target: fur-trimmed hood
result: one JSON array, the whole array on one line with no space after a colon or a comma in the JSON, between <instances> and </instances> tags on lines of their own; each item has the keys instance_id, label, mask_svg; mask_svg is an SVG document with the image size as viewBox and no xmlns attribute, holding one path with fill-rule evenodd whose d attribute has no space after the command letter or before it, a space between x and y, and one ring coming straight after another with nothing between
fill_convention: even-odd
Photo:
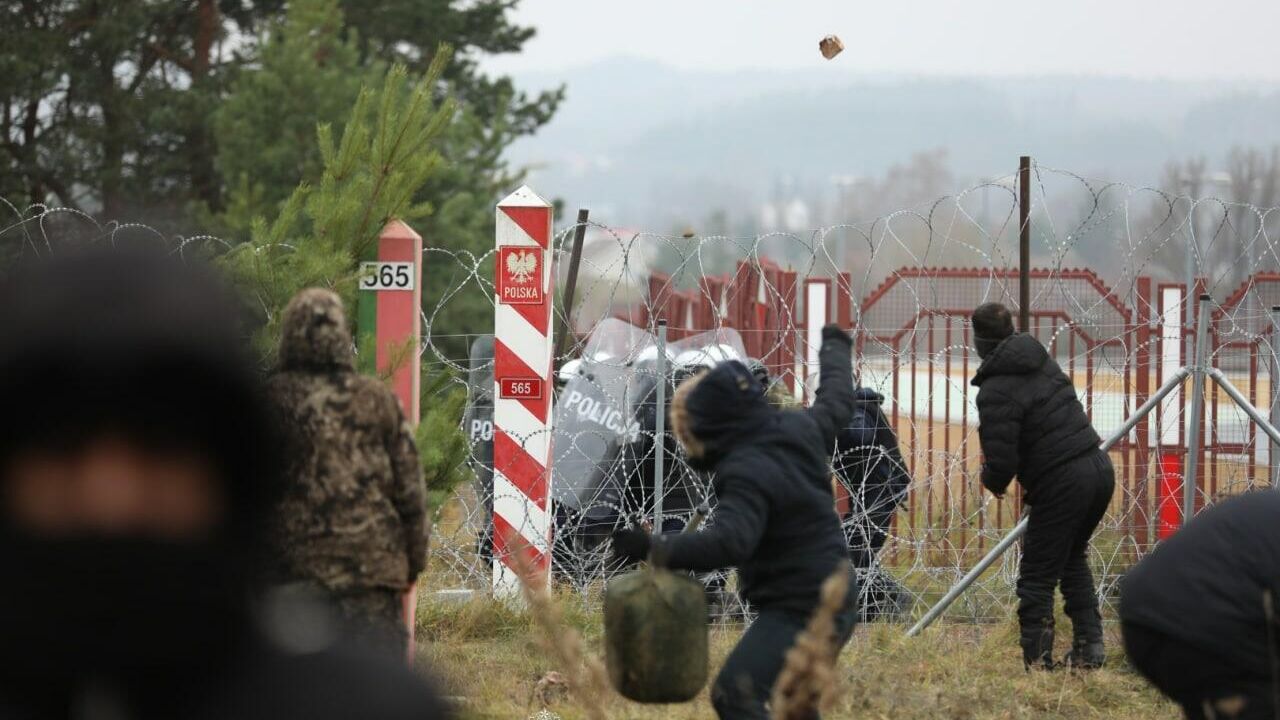
<instances>
[{"instance_id":1,"label":"fur-trimmed hood","mask_svg":"<svg viewBox=\"0 0 1280 720\"><path fill-rule=\"evenodd\" d=\"M736 361L729 361L687 380L679 386L673 399L671 410L672 431L694 466L700 469L711 469L736 444L743 441L768 425L770 416L777 412L766 400L761 386L746 366Z\"/></svg>"}]
</instances>

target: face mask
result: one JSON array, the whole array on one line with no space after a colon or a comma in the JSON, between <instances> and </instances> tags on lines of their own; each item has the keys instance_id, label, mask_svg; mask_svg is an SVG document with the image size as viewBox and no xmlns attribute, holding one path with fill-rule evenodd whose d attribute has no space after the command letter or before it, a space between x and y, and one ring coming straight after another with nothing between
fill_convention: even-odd
<instances>
[{"instance_id":1,"label":"face mask","mask_svg":"<svg viewBox=\"0 0 1280 720\"><path fill-rule=\"evenodd\" d=\"M1000 344L1003 339L999 339L980 337L974 337L975 348L980 358L985 360Z\"/></svg>"},{"instance_id":2,"label":"face mask","mask_svg":"<svg viewBox=\"0 0 1280 720\"><path fill-rule=\"evenodd\" d=\"M233 648L247 626L246 585L233 557L213 542L173 543L141 538L85 537L70 539L35 539L13 534L0 535L0 561L11 579L0 597L0 673L44 679L75 679L85 677L118 677L167 672L200 663L215 662Z\"/></svg>"}]
</instances>

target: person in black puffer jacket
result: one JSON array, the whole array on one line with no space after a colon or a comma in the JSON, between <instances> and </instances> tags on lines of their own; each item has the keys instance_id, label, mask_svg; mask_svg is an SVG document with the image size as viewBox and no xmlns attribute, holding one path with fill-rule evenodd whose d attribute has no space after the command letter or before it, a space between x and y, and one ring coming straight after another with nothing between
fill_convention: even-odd
<instances>
[{"instance_id":1,"label":"person in black puffer jacket","mask_svg":"<svg viewBox=\"0 0 1280 720\"><path fill-rule=\"evenodd\" d=\"M979 433L984 459L981 482L992 493L1001 498L1015 475L1019 479L1030 514L1017 586L1022 649L1027 667L1053 668L1054 612L1054 589L1061 584L1066 613L1073 624L1073 644L1066 663L1081 668L1099 667L1105 660L1100 613L1087 555L1089 540L1105 512L1114 491L1114 471L1068 377L1033 336L1014 332L1010 310L997 303L987 303L975 309L972 320L975 344L982 362L971 383L978 388Z\"/></svg>"},{"instance_id":2,"label":"person in black puffer jacket","mask_svg":"<svg viewBox=\"0 0 1280 720\"><path fill-rule=\"evenodd\" d=\"M802 411L779 411L767 404L761 386L744 364L729 361L680 385L671 410L673 431L696 469L714 470L718 504L710 527L699 533L663 536L653 541L641 530L625 530L614 533L614 552L623 558L646 558L653 543L671 568L705 571L731 566L738 568L740 593L760 613L723 666L712 689L712 702L720 718L767 718L766 704L789 649L818 605L821 585L836 572L850 573L845 605L836 618L835 648L844 647L856 621L856 588L839 519L833 509L829 464L838 431L849 423L853 408L850 336L833 325L824 329L820 360L820 384L813 407Z\"/></svg>"}]
</instances>

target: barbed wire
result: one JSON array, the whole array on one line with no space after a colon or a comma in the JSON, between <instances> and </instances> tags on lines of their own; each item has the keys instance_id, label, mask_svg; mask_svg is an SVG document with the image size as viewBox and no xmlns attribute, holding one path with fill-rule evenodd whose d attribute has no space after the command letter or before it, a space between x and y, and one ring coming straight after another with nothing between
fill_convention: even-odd
<instances>
[{"instance_id":1,"label":"barbed wire","mask_svg":"<svg viewBox=\"0 0 1280 720\"><path fill-rule=\"evenodd\" d=\"M1019 214L1011 176L861 222L821 227L808 234L774 233L746 237L661 234L619 228L595 221L559 228L552 251L562 294L575 231L586 234L573 309L557 305L555 326L570 328L573 341L557 365L581 361L558 391L551 434L555 535L553 567L559 582L592 596L611 573L607 536L613 528L643 523L676 532L705 500L714 506L712 479L688 466L676 444L653 429L653 392L658 383L656 333L658 320L667 320L674 365L682 353L761 360L779 396L803 405L813 386L811 312L847 326L856 337L858 383L882 396L884 413L899 442L910 481L904 493L883 492L876 474L890 459L879 445L844 449L858 456L857 471L836 472L837 504L852 549L875 558L863 563L865 603L884 618L908 619L945 591L1014 525L1022 507L1018 492L996 501L979 484L980 447L971 377L979 362L971 347L968 312L985 300L1017 306ZM1280 304L1280 209L1093 180L1064 170L1037 165L1033 177L1030 329L1074 381L1081 400L1101 435L1114 431L1172 371L1192 359L1197 294L1209 293L1210 363L1224 372L1260 408L1272 406L1272 307ZM492 334L495 250L475 252L432 246L424 250L436 300L422 310L422 363L428 372L448 372L470 403L459 424L473 441L467 469L476 477L440 510L432 545L431 584L487 589L491 583L492 465L492 362L483 345ZM1189 420L1189 384L1111 451L1117 470L1117 494L1089 552L1103 598L1113 597L1119 578L1176 521ZM204 233L170 239L139 223L104 223L76 210L0 203L0 247L12 254L47 254L69 235L88 242L163 241L179 254L197 246L213 254L236 244ZM1271 447L1224 394L1208 392L1197 495L1204 502L1270 483ZM1009 616L1018 558L1013 551L953 607L947 617L981 623ZM704 576L721 618L742 617L731 572ZM666 447L664 517L654 518L654 468L657 443Z\"/></svg>"},{"instance_id":2,"label":"barbed wire","mask_svg":"<svg viewBox=\"0 0 1280 720\"><path fill-rule=\"evenodd\" d=\"M811 375L807 367L804 282L827 278L844 289L849 304L848 323L859 339L859 379L883 394L913 479L905 500L881 530L888 534L869 588L887 617L909 615L941 594L1017 521L1021 498L996 501L977 483L980 449L969 377L978 365L968 336L967 313L981 301L996 300L1017 306L1017 200L1009 183L992 182L916 207L858 223L820 228L807 237L780 232L751 237L691 237L629 231L589 222L574 312L559 308L559 321L574 328L578 343L560 362L580 358L606 319L628 320L651 333L662 316L682 340L697 332L737 331L747 355L766 359L772 374L802 399ZM1036 270L1031 280L1033 330L1072 377L1100 433L1113 430L1158 386L1172 345L1177 364L1191 363L1192 300L1200 290L1213 295L1211 363L1230 373L1262 406L1270 405L1270 302L1280 302L1280 285L1269 276L1277 267L1275 210L1213 198L1192 199L1155 189L1096 182L1070 172L1037 167L1032 217ZM1114 597L1119 576L1167 530L1170 506L1182 496L1162 490L1162 459L1184 453L1189 388L1136 430L1112 453L1122 482L1091 552L1102 596ZM1204 500L1268 483L1269 446L1223 395L1208 394L1204 450L1197 486ZM1012 552L950 611L950 617L980 622L1008 616L1018 559ZM555 557L564 582L587 591L610 573L601 545L563 549ZM842 476L845 526L851 540L867 534L866 518L883 509L865 504L866 481ZM639 503L598 502L614 527L652 520L653 501L641 491ZM587 359L596 367L629 374L630 383L653 382L652 370L634 368L634 357ZM1006 199L992 222L974 214L967 200L994 189ZM740 301L736 294L755 296L748 306L781 325L766 329L725 307ZM587 520L566 512L558 537L602 536ZM570 465L566 456L583 451L580 439L555 436L555 467ZM555 253L565 267L575 225L559 232ZM1194 288L1176 270L1189 251ZM1177 316L1173 339L1163 337L1165 312ZM689 502L675 502L674 524L686 522ZM1196 219L1200 208L1216 208L1216 224ZM1162 290L1182 285L1174 306L1168 307ZM632 462L625 473L654 460L651 449ZM1226 220L1239 215L1253 220L1250 227L1235 227ZM723 613L732 618L743 610L726 601ZM616 473L624 465L587 459ZM717 594L733 580L709 581ZM634 395L628 385L615 396Z\"/></svg>"}]
</instances>

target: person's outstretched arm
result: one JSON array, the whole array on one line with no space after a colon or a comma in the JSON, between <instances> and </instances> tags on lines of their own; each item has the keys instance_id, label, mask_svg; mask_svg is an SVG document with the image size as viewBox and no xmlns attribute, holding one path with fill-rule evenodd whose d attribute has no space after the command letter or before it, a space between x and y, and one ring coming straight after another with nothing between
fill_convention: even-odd
<instances>
[{"instance_id":1,"label":"person's outstretched arm","mask_svg":"<svg viewBox=\"0 0 1280 720\"><path fill-rule=\"evenodd\" d=\"M837 434L849 424L854 410L854 389L852 375L852 355L853 345L851 337L836 325L832 324L823 328L822 334L823 340L819 355L820 366L818 387L813 405L806 411L819 426L824 448L830 453L834 450Z\"/></svg>"}]
</instances>

